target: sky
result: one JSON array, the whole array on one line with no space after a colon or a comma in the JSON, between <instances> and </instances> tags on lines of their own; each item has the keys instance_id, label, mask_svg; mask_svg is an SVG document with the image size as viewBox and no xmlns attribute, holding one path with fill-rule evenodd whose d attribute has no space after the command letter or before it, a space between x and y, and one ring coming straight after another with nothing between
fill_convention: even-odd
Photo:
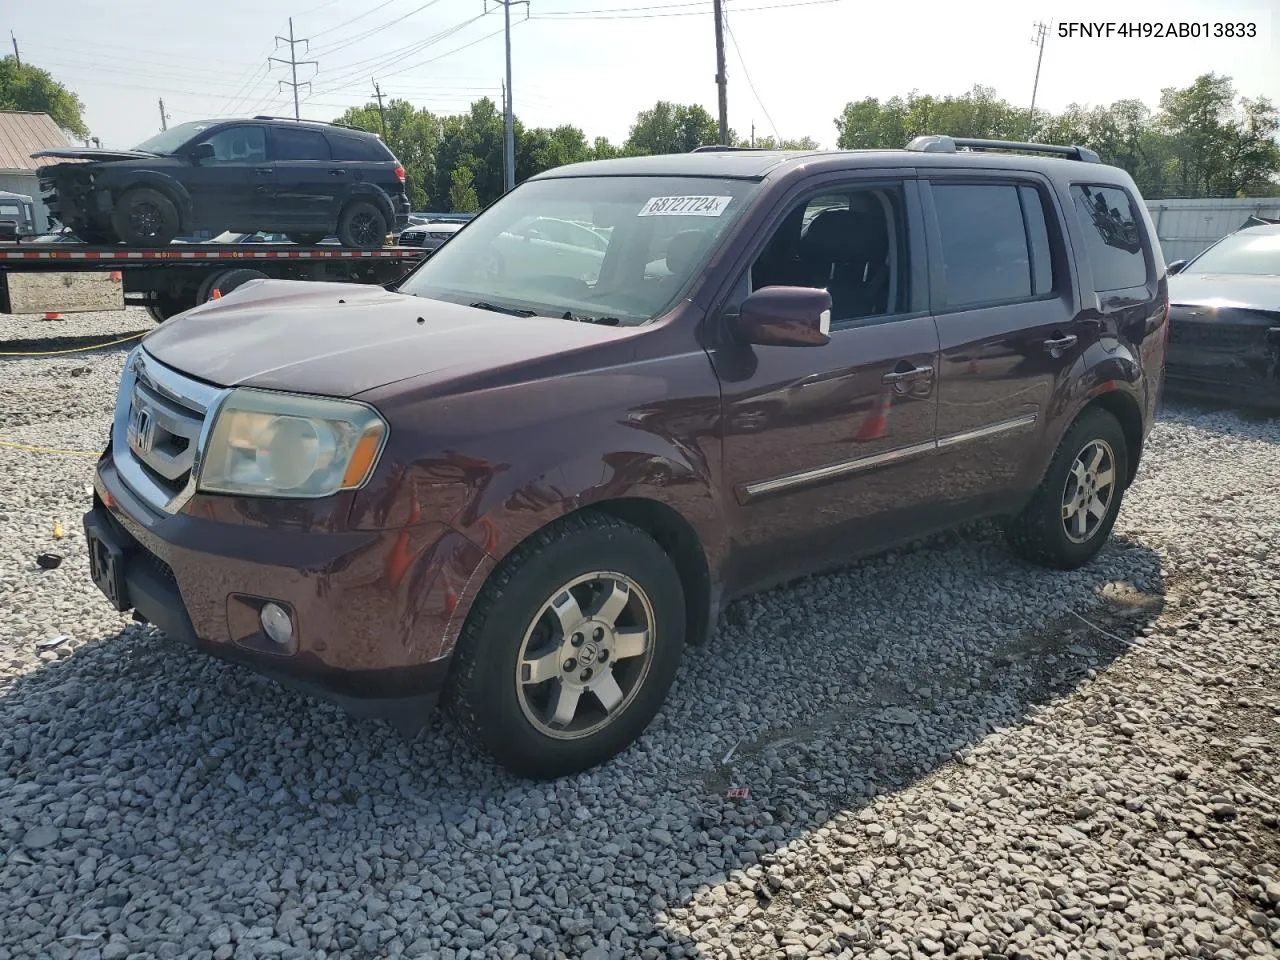
<instances>
[{"instance_id":1,"label":"sky","mask_svg":"<svg viewBox=\"0 0 1280 960\"><path fill-rule=\"evenodd\" d=\"M835 118L849 100L921 93L960 95L977 83L1020 106L1030 102L1038 52L1033 37L1036 21L1048 23L1036 108L1057 111L1072 103L1097 105L1134 97L1156 107L1162 87L1185 86L1205 71L1229 74L1242 95L1280 100L1280 0L1116 0L1072 6L1027 0L725 0L729 125L742 135L813 136L823 147L835 146ZM443 114L464 112L470 101L486 94L499 101L505 72L502 7L484 0L60 0L6 3L6 17L24 61L39 65L80 96L91 133L109 147L128 147L159 131L161 97L169 124L218 116L293 115L288 68L267 58L289 56L274 38L294 28L300 59L317 62L299 67L303 118L332 120L348 106L370 102L375 78L385 94ZM711 0L532 0L512 9L513 104L526 126L579 125L587 134L622 141L637 112L660 100L700 104L716 115L714 23ZM1061 22L1255 23L1255 39L1095 38L1061 37Z\"/></svg>"}]
</instances>

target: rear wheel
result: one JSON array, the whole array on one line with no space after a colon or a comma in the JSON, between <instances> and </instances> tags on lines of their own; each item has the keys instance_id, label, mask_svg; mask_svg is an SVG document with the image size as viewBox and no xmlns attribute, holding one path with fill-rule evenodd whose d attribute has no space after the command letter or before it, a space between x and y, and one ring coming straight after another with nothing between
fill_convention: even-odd
<instances>
[{"instance_id":1,"label":"rear wheel","mask_svg":"<svg viewBox=\"0 0 1280 960\"><path fill-rule=\"evenodd\" d=\"M638 738L658 711L674 678L684 641L684 594L675 568L661 547L640 529L605 515L581 514L561 520L538 533L503 562L478 597L458 643L445 702L462 729L507 768L519 775L542 779L574 774L608 760Z\"/></svg>"},{"instance_id":2,"label":"rear wheel","mask_svg":"<svg viewBox=\"0 0 1280 960\"><path fill-rule=\"evenodd\" d=\"M155 322L160 323L192 307L193 303L186 299L170 295L163 295L147 304L146 309Z\"/></svg>"},{"instance_id":3,"label":"rear wheel","mask_svg":"<svg viewBox=\"0 0 1280 960\"><path fill-rule=\"evenodd\" d=\"M1058 569L1073 569L1090 561L1104 545L1116 521L1128 475L1129 452L1123 429L1112 414L1097 407L1085 411L1065 434L1039 488L1024 511L1010 523L1006 534L1013 551L1032 562Z\"/></svg>"},{"instance_id":4,"label":"rear wheel","mask_svg":"<svg viewBox=\"0 0 1280 960\"><path fill-rule=\"evenodd\" d=\"M340 216L337 233L342 246L364 249L373 249L383 247L388 230L387 221L380 208L367 201L355 201L346 207Z\"/></svg>"},{"instance_id":5,"label":"rear wheel","mask_svg":"<svg viewBox=\"0 0 1280 960\"><path fill-rule=\"evenodd\" d=\"M112 223L116 233L129 246L167 246L177 234L180 226L177 208L168 197L156 190L148 188L137 188L127 192L118 200L112 218Z\"/></svg>"},{"instance_id":6,"label":"rear wheel","mask_svg":"<svg viewBox=\"0 0 1280 960\"><path fill-rule=\"evenodd\" d=\"M326 235L321 232L307 232L305 233L290 233L286 234L289 240L297 245L312 246L320 244Z\"/></svg>"}]
</instances>

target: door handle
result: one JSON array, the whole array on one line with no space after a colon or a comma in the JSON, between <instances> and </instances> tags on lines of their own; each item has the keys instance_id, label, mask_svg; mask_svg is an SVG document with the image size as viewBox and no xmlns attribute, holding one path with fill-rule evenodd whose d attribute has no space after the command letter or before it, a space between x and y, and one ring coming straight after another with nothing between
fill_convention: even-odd
<instances>
[{"instance_id":1,"label":"door handle","mask_svg":"<svg viewBox=\"0 0 1280 960\"><path fill-rule=\"evenodd\" d=\"M912 381L933 376L934 368L931 364L904 371L895 371L887 373L882 376L882 383L889 384Z\"/></svg>"},{"instance_id":2,"label":"door handle","mask_svg":"<svg viewBox=\"0 0 1280 960\"><path fill-rule=\"evenodd\" d=\"M1071 347L1075 345L1078 341L1078 336L1073 334L1047 339L1043 342L1043 346L1046 351L1053 354Z\"/></svg>"},{"instance_id":3,"label":"door handle","mask_svg":"<svg viewBox=\"0 0 1280 960\"><path fill-rule=\"evenodd\" d=\"M346 175L347 170L343 169L333 169L329 171L329 175L334 176L342 176Z\"/></svg>"},{"instance_id":4,"label":"door handle","mask_svg":"<svg viewBox=\"0 0 1280 960\"><path fill-rule=\"evenodd\" d=\"M269 175L273 173L273 168L258 168L254 171L259 175Z\"/></svg>"}]
</instances>

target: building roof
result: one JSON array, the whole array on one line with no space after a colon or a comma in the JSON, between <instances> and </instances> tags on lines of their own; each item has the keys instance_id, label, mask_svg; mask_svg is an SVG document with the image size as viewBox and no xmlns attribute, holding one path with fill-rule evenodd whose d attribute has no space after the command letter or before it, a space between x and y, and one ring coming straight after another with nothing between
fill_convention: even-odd
<instances>
[{"instance_id":1,"label":"building roof","mask_svg":"<svg viewBox=\"0 0 1280 960\"><path fill-rule=\"evenodd\" d=\"M29 155L39 150L70 147L67 136L63 133L48 114L34 112L0 111L0 171L33 171L48 160L33 160Z\"/></svg>"}]
</instances>

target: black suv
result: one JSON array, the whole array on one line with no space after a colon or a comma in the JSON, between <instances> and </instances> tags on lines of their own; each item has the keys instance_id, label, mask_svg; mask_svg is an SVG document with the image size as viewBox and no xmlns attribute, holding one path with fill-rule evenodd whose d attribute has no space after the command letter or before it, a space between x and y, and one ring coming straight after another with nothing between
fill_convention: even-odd
<instances>
[{"instance_id":1,"label":"black suv","mask_svg":"<svg viewBox=\"0 0 1280 960\"><path fill-rule=\"evenodd\" d=\"M181 233L200 230L285 233L298 244L313 244L335 232L344 246L363 248L381 247L390 229L407 224L409 205L404 189L405 169L375 134L326 123L259 117L248 119L197 121L175 126L126 151L65 149L47 150L31 155L77 161L44 166L36 172L51 215L89 243L124 243L133 246L165 246Z\"/></svg>"}]
</instances>

